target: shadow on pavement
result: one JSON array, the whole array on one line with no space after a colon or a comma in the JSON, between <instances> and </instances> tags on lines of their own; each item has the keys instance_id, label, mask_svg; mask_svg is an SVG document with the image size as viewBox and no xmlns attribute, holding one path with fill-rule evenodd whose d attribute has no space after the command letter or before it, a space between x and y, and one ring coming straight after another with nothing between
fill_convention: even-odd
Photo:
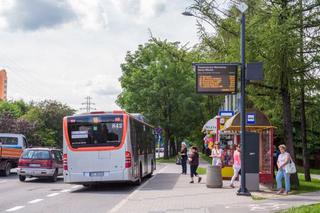
<instances>
[{"instance_id":1,"label":"shadow on pavement","mask_svg":"<svg viewBox=\"0 0 320 213\"><path fill-rule=\"evenodd\" d=\"M125 194L133 192L137 187L132 184L128 183L106 183L104 184L99 184L88 187L83 187L73 191L70 193L81 193L100 194Z\"/></svg>"},{"instance_id":2,"label":"shadow on pavement","mask_svg":"<svg viewBox=\"0 0 320 213\"><path fill-rule=\"evenodd\" d=\"M159 173L161 174L157 174L156 177L151 180L143 187L139 190L168 190L173 189L177 182L180 176L180 174L174 173Z\"/></svg>"},{"instance_id":3,"label":"shadow on pavement","mask_svg":"<svg viewBox=\"0 0 320 213\"><path fill-rule=\"evenodd\" d=\"M55 183L63 183L63 179L64 180L62 176L58 176L60 177L57 177L57 181L56 182L52 182L49 178L45 177L41 178L27 178L25 181L25 183L50 183L54 184Z\"/></svg>"}]
</instances>

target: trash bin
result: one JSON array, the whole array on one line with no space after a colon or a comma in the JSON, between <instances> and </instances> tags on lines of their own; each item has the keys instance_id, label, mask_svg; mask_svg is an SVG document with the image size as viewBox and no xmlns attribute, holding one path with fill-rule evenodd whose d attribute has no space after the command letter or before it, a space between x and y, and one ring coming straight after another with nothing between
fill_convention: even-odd
<instances>
[{"instance_id":1,"label":"trash bin","mask_svg":"<svg viewBox=\"0 0 320 213\"><path fill-rule=\"evenodd\" d=\"M211 165L207 167L206 185L209 188L222 188L223 182L222 183L221 167L219 166L213 166Z\"/></svg>"}]
</instances>

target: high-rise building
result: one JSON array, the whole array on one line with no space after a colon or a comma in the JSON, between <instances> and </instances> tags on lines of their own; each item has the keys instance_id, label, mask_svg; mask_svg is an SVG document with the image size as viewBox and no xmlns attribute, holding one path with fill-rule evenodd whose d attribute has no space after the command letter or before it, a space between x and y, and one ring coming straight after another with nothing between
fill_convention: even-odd
<instances>
[{"instance_id":1,"label":"high-rise building","mask_svg":"<svg viewBox=\"0 0 320 213\"><path fill-rule=\"evenodd\" d=\"M7 75L6 70L2 69L1 71L0 69L0 100L7 100Z\"/></svg>"}]
</instances>

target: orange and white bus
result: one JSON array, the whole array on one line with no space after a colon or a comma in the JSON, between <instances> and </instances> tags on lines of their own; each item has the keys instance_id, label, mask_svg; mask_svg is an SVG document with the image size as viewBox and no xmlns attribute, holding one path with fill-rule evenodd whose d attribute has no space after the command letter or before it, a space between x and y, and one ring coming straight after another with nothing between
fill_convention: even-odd
<instances>
[{"instance_id":1,"label":"orange and white bus","mask_svg":"<svg viewBox=\"0 0 320 213\"><path fill-rule=\"evenodd\" d=\"M153 127L140 119L122 111L115 111L110 113L106 112L96 112L65 117L63 123L63 129L64 133L63 144L64 180L67 183L74 183L86 185L102 182L134 182L140 184L144 176L151 176L156 167L155 156L155 140Z\"/></svg>"}]
</instances>

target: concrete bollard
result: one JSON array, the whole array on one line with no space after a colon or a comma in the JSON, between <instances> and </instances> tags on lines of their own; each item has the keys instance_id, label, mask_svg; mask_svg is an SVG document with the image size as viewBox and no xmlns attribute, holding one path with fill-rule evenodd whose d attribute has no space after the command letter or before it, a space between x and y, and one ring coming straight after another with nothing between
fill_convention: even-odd
<instances>
[{"instance_id":1,"label":"concrete bollard","mask_svg":"<svg viewBox=\"0 0 320 213\"><path fill-rule=\"evenodd\" d=\"M219 166L213 166L211 165L207 167L206 185L209 188L222 188L223 184L221 171L221 167Z\"/></svg>"}]
</instances>

